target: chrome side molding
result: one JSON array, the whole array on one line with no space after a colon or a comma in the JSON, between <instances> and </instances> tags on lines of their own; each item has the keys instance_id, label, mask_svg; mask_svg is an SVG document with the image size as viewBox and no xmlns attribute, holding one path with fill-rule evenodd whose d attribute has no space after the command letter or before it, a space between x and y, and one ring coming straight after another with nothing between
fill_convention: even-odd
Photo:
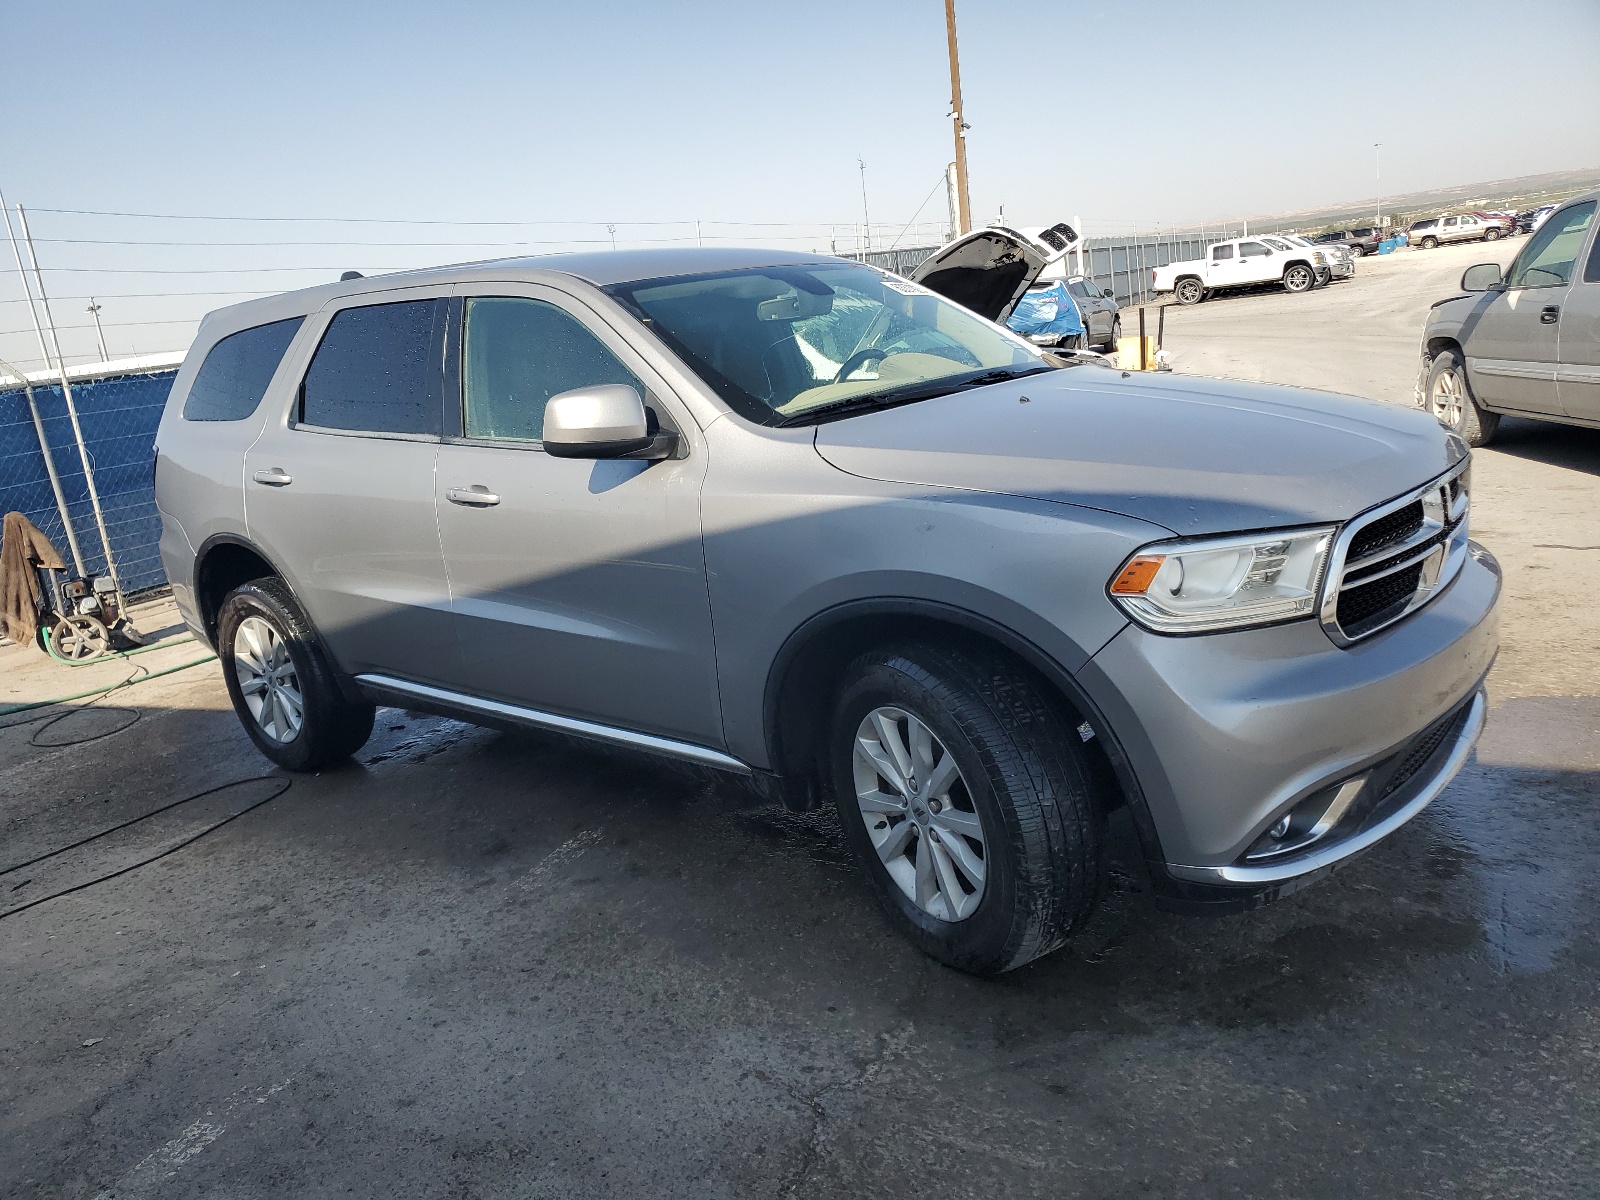
<instances>
[{"instance_id":1,"label":"chrome side molding","mask_svg":"<svg viewBox=\"0 0 1600 1200\"><path fill-rule=\"evenodd\" d=\"M368 698L381 703L391 696L408 696L468 713L476 713L547 731L553 731L682 759L742 774L753 774L753 769L741 760L707 747L479 697L379 674L364 674L354 677Z\"/></svg>"}]
</instances>

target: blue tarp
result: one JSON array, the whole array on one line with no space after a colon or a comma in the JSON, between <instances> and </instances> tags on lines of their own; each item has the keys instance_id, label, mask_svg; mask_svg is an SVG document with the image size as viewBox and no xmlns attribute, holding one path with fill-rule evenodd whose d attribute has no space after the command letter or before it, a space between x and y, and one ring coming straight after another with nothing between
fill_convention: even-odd
<instances>
[{"instance_id":1,"label":"blue tarp","mask_svg":"<svg viewBox=\"0 0 1600 1200\"><path fill-rule=\"evenodd\" d=\"M1026 335L1047 335L1070 336L1084 333L1084 325L1074 300L1064 282L1056 282L1046 287L1029 290L1017 304L1006 325L1014 331Z\"/></svg>"}]
</instances>

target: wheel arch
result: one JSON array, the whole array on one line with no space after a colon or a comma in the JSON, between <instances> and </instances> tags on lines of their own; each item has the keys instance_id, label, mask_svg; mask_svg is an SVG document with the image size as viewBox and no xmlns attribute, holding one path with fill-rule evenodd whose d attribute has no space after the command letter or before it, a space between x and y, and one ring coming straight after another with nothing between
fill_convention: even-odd
<instances>
[{"instance_id":1,"label":"wheel arch","mask_svg":"<svg viewBox=\"0 0 1600 1200\"><path fill-rule=\"evenodd\" d=\"M915 640L954 643L1004 654L1037 672L1080 723L1088 723L1095 736L1085 744L1104 785L1131 811L1146 859L1153 865L1163 862L1156 830L1132 764L1110 722L1084 689L1059 662L1027 638L981 614L946 603L906 597L883 597L845 602L818 613L794 630L781 646L768 673L763 702L763 724L770 760L779 777L781 797L787 808L803 811L821 802L824 786L820 757L832 695L841 672L857 655L886 642Z\"/></svg>"},{"instance_id":2,"label":"wheel arch","mask_svg":"<svg viewBox=\"0 0 1600 1200\"><path fill-rule=\"evenodd\" d=\"M237 534L221 533L206 539L196 553L193 584L196 608L207 636L214 642L221 603L228 593L243 583L259 578L277 577L293 592L293 585L266 553L246 538Z\"/></svg>"}]
</instances>

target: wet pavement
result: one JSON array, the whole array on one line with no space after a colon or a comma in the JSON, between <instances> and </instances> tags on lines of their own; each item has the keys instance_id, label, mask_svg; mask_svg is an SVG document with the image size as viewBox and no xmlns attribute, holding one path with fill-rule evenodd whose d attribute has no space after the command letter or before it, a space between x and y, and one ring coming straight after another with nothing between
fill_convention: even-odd
<instances>
[{"instance_id":1,"label":"wet pavement","mask_svg":"<svg viewBox=\"0 0 1600 1200\"><path fill-rule=\"evenodd\" d=\"M8 1197L680 1197L855 1196L1314 1197L1592 1197L1600 1193L1600 1007L1595 880L1600 858L1600 641L1590 636L1600 575L1600 434L1520 423L1504 448L1479 454L1475 528L1508 566L1504 650L1490 682L1492 714L1475 757L1438 803L1375 851L1317 886L1254 913L1218 919L1158 913L1127 868L1089 929L1067 949L991 983L964 977L923 958L886 928L827 816L794 817L756 806L738 789L646 760L386 710L359 761L306 778L269 770L235 722L213 663L128 688L49 729L0 717L0 869L211 790L36 867L0 874L0 913L179 846L148 866L0 919L0 1195ZM0 650L0 702L131 673L124 663L67 672L16 648ZM155 669L196 656L191 644L137 659Z\"/></svg>"}]
</instances>

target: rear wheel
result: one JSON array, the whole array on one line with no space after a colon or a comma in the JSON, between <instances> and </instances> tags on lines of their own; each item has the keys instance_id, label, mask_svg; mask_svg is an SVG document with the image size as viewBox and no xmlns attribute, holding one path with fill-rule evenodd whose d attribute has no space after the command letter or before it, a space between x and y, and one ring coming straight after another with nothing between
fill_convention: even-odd
<instances>
[{"instance_id":1,"label":"rear wheel","mask_svg":"<svg viewBox=\"0 0 1600 1200\"><path fill-rule=\"evenodd\" d=\"M1191 305L1201 302L1204 298L1205 290L1199 279L1192 277L1187 277L1178 281L1175 286L1175 296L1180 304Z\"/></svg>"},{"instance_id":2,"label":"rear wheel","mask_svg":"<svg viewBox=\"0 0 1600 1200\"><path fill-rule=\"evenodd\" d=\"M1091 912L1101 888L1101 813L1078 737L1063 707L1027 668L999 658L924 644L867 653L848 668L831 727L830 763L840 820L877 897L898 930L923 952L957 969L988 976L1012 969L1060 946Z\"/></svg>"},{"instance_id":3,"label":"rear wheel","mask_svg":"<svg viewBox=\"0 0 1600 1200\"><path fill-rule=\"evenodd\" d=\"M1501 232L1498 228L1492 227L1485 232L1484 237L1484 242L1490 242L1498 240L1501 236Z\"/></svg>"},{"instance_id":4,"label":"rear wheel","mask_svg":"<svg viewBox=\"0 0 1600 1200\"><path fill-rule=\"evenodd\" d=\"M1361 246L1352 244L1348 248L1349 252L1353 258L1359 258L1363 257L1365 252Z\"/></svg>"},{"instance_id":5,"label":"rear wheel","mask_svg":"<svg viewBox=\"0 0 1600 1200\"><path fill-rule=\"evenodd\" d=\"M1431 236L1425 236L1420 243L1420 248L1426 250L1430 250L1435 248L1439 245L1438 238Z\"/></svg>"},{"instance_id":6,"label":"rear wheel","mask_svg":"<svg viewBox=\"0 0 1600 1200\"><path fill-rule=\"evenodd\" d=\"M1286 290L1292 293L1302 293L1310 290L1316 284L1316 276L1311 268L1303 264L1293 264L1286 270L1283 279L1283 284Z\"/></svg>"},{"instance_id":7,"label":"rear wheel","mask_svg":"<svg viewBox=\"0 0 1600 1200\"><path fill-rule=\"evenodd\" d=\"M311 625L286 585L269 577L243 584L226 596L219 613L216 644L228 692L241 722L260 751L279 765L294 771L311 771L355 753L370 736L376 711L370 703L350 701L338 687L332 666Z\"/></svg>"},{"instance_id":8,"label":"rear wheel","mask_svg":"<svg viewBox=\"0 0 1600 1200\"><path fill-rule=\"evenodd\" d=\"M1429 372L1426 401L1427 407L1443 425L1457 433L1472 446L1484 446L1493 439L1500 423L1500 414L1480 409L1472 396L1461 356L1456 350L1445 350L1435 356Z\"/></svg>"}]
</instances>

